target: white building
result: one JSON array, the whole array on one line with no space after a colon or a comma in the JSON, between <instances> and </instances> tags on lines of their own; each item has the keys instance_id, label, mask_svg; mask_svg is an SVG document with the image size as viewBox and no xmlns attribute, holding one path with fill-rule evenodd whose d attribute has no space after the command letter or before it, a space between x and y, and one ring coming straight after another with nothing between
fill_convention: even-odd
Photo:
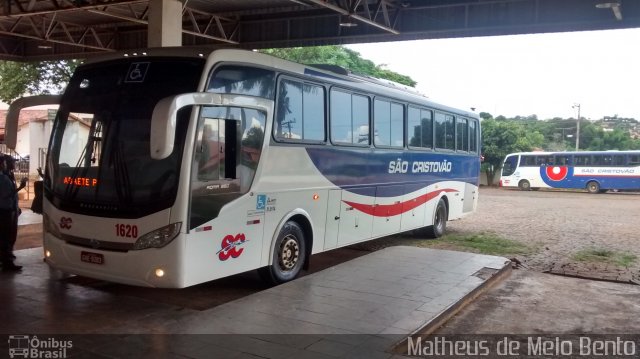
<instances>
[{"instance_id":1,"label":"white building","mask_svg":"<svg viewBox=\"0 0 640 359\"><path fill-rule=\"evenodd\" d=\"M37 175L37 167L45 167L46 152L52 128L53 120L55 117L56 109L26 109L21 111L19 118L17 140L15 151L18 155L28 161L28 171L29 175ZM72 117L72 121L68 123L68 126L73 126L75 130L74 133L78 134L77 138L87 138L90 127L86 120L81 120L77 117ZM0 152L5 153L9 152L4 143L5 126L7 110L0 110Z\"/></svg>"}]
</instances>

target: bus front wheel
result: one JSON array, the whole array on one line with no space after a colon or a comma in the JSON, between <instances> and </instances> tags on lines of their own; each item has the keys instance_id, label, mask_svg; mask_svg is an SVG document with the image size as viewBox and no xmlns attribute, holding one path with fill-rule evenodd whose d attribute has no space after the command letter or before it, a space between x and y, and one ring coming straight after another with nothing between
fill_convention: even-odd
<instances>
[{"instance_id":1,"label":"bus front wheel","mask_svg":"<svg viewBox=\"0 0 640 359\"><path fill-rule=\"evenodd\" d=\"M591 181L587 183L586 189L587 189L589 193L594 193L592 194L599 193L600 193L600 187L599 183L594 181Z\"/></svg>"},{"instance_id":2,"label":"bus front wheel","mask_svg":"<svg viewBox=\"0 0 640 359\"><path fill-rule=\"evenodd\" d=\"M259 273L262 278L273 284L281 284L295 279L300 273L306 259L306 245L303 231L299 224L293 221L288 221L282 228L275 242L273 256L271 265L260 269Z\"/></svg>"},{"instance_id":3,"label":"bus front wheel","mask_svg":"<svg viewBox=\"0 0 640 359\"><path fill-rule=\"evenodd\" d=\"M444 199L439 199L438 203L434 212L433 222L432 226L427 227L427 235L431 238L438 238L444 235L446 230L447 214L447 209Z\"/></svg>"},{"instance_id":4,"label":"bus front wheel","mask_svg":"<svg viewBox=\"0 0 640 359\"><path fill-rule=\"evenodd\" d=\"M529 191L531 188L529 181L525 180L521 180L518 185L521 190L525 191Z\"/></svg>"}]
</instances>

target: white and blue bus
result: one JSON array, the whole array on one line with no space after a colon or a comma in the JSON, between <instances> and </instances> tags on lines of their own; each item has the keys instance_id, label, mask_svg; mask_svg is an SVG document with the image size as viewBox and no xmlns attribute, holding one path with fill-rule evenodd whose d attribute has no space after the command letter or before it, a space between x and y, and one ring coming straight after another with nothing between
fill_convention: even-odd
<instances>
[{"instance_id":1,"label":"white and blue bus","mask_svg":"<svg viewBox=\"0 0 640 359\"><path fill-rule=\"evenodd\" d=\"M505 187L517 187L523 190L546 188L585 189L591 193L601 193L610 190L640 190L640 151L579 151L575 152L537 152L515 153L507 155L503 163L500 186Z\"/></svg>"},{"instance_id":2,"label":"white and blue bus","mask_svg":"<svg viewBox=\"0 0 640 359\"><path fill-rule=\"evenodd\" d=\"M301 65L256 52L226 49L222 50L170 49L164 48L91 60L76 69L63 95L25 98L15 101L7 115L11 129L21 108L44 103L60 103L53 125L44 180L44 250L47 264L64 272L116 282L152 287L184 287L255 269L277 284L295 278L307 265L312 254L425 226L432 236L443 235L447 220L458 219L475 210L478 197L481 133L477 114L437 104L412 90L390 82L354 75L338 68Z\"/></svg>"}]
</instances>

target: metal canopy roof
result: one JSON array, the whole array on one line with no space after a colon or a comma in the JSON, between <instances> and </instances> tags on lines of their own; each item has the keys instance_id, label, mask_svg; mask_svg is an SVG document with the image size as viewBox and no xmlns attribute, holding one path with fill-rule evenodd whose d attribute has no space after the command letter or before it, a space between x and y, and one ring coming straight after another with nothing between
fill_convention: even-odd
<instances>
[{"instance_id":1,"label":"metal canopy roof","mask_svg":"<svg viewBox=\"0 0 640 359\"><path fill-rule=\"evenodd\" d=\"M183 46L199 46L255 48L304 46L471 36L480 36L640 27L640 1L636 0L183 0ZM69 58L81 58L112 51L143 48L147 46L147 29L150 0L4 0L4 6L0 14L0 59L21 60L35 60Z\"/></svg>"}]
</instances>

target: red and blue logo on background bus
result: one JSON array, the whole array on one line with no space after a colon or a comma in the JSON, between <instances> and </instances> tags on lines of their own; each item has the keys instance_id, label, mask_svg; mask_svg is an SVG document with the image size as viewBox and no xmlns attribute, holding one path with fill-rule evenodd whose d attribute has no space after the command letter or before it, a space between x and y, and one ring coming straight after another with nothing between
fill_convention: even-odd
<instances>
[{"instance_id":1,"label":"red and blue logo on background bus","mask_svg":"<svg viewBox=\"0 0 640 359\"><path fill-rule=\"evenodd\" d=\"M566 181L573 176L573 168L566 166L558 166L551 165L547 166L540 166L540 175L542 179L545 183L551 187L556 187L560 181L561 183Z\"/></svg>"}]
</instances>

